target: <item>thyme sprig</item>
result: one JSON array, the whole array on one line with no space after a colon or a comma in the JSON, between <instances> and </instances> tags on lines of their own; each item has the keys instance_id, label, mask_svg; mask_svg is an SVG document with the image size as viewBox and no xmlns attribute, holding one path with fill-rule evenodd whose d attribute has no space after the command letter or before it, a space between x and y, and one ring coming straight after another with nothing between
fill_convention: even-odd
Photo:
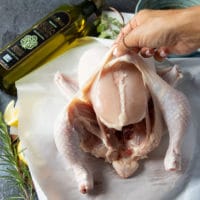
<instances>
[{"instance_id":1,"label":"thyme sprig","mask_svg":"<svg viewBox=\"0 0 200 200\"><path fill-rule=\"evenodd\" d=\"M102 38L111 39L116 39L121 29L124 25L124 20L122 14L115 9L113 8L110 10L113 10L116 14L117 12L122 20L122 22L121 22L116 18L110 16L106 13L102 13L102 15L96 20L95 20L94 24L97 28L98 37Z\"/></svg>"},{"instance_id":2,"label":"thyme sprig","mask_svg":"<svg viewBox=\"0 0 200 200\"><path fill-rule=\"evenodd\" d=\"M28 168L26 164L20 161L17 150L17 147L19 140L17 137L13 142L8 131L8 127L7 126L3 120L2 113L0 113L0 152L1 152L0 156L0 160L1 172L0 179L4 179L5 180L9 183L9 187L13 187L18 189L18 195L14 197L9 197L9 199L18 199L33 200L36 196L32 181L32 179Z\"/></svg>"}]
</instances>

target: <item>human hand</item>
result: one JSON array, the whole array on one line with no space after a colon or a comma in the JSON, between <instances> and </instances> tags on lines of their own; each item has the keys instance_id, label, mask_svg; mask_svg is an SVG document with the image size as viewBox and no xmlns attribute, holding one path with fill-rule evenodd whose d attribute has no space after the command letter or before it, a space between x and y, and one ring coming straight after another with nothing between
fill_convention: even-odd
<instances>
[{"instance_id":1,"label":"human hand","mask_svg":"<svg viewBox=\"0 0 200 200\"><path fill-rule=\"evenodd\" d=\"M135 51L136 52L140 52L144 57L148 57L153 56L158 60L165 58L169 54L186 54L190 53L194 51L200 47L200 26L195 22L200 21L200 6L185 9L169 10L143 10L136 14L124 28L123 28L115 42L116 48L115 55L119 56L127 52Z\"/></svg>"}]
</instances>

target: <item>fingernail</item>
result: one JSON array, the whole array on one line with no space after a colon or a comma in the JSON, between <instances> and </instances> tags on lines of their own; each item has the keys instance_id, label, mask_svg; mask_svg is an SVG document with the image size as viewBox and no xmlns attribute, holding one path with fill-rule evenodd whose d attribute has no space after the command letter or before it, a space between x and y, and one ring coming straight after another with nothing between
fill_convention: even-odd
<instances>
[{"instance_id":1,"label":"fingernail","mask_svg":"<svg viewBox=\"0 0 200 200\"><path fill-rule=\"evenodd\" d=\"M153 56L153 54L150 50L146 50L145 52L146 56Z\"/></svg>"},{"instance_id":2,"label":"fingernail","mask_svg":"<svg viewBox=\"0 0 200 200\"><path fill-rule=\"evenodd\" d=\"M113 51L113 55L116 56L117 56L118 52L118 50L116 46Z\"/></svg>"},{"instance_id":3,"label":"fingernail","mask_svg":"<svg viewBox=\"0 0 200 200\"><path fill-rule=\"evenodd\" d=\"M163 58L167 57L167 55L165 51L160 51L159 55L160 53L160 57L164 57Z\"/></svg>"}]
</instances>

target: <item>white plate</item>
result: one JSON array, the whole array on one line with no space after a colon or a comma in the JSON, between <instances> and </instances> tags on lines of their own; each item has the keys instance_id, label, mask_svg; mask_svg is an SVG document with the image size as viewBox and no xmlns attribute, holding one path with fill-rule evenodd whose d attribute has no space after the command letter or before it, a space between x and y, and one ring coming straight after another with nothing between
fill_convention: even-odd
<instances>
[{"instance_id":1,"label":"white plate","mask_svg":"<svg viewBox=\"0 0 200 200\"><path fill-rule=\"evenodd\" d=\"M150 154L149 158L140 162L140 168L134 176L128 179L121 179L114 171L111 166L107 164L102 160L88 156L88 161L92 166L95 179L95 186L94 190L91 194L85 195L80 194L73 176L72 170L62 160L56 148L53 137L54 124L57 116L67 103L65 99L54 84L53 78L56 71L60 71L71 76L76 77L77 67L79 59L83 52L90 48L105 45L109 46L113 42L108 40L94 40L82 39L79 46L72 49L51 62L40 68L17 82L18 96L18 105L20 110L19 121L19 135L25 149L26 158L35 183L38 196L40 200L63 200L94 199L98 200L113 199L138 199L143 200L178 199L177 195L182 195L179 200L186 199L196 199L200 193L200 183L198 179L200 176L198 166L200 166L199 151L199 146L198 144L200 136L197 134L200 129L200 107L199 103L200 99L200 59L187 59L171 60L172 62L179 63L183 71L187 73L185 77L180 84L179 87L188 97L190 101L192 109L192 122L184 141L183 148L183 171L179 173L171 172L165 172L163 164L163 159L167 146L168 137L165 136L160 147ZM65 167L69 168L66 171ZM195 182L195 187L192 186Z\"/></svg>"}]
</instances>

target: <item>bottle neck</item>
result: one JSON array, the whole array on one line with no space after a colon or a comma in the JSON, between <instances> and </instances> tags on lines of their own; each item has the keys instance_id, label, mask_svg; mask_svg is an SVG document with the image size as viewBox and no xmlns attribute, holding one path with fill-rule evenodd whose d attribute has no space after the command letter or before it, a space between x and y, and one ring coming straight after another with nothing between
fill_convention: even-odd
<instances>
[{"instance_id":1,"label":"bottle neck","mask_svg":"<svg viewBox=\"0 0 200 200\"><path fill-rule=\"evenodd\" d=\"M86 0L80 4L81 11L84 16L88 17L93 13L94 13L98 14L99 12L95 4L92 0Z\"/></svg>"}]
</instances>

